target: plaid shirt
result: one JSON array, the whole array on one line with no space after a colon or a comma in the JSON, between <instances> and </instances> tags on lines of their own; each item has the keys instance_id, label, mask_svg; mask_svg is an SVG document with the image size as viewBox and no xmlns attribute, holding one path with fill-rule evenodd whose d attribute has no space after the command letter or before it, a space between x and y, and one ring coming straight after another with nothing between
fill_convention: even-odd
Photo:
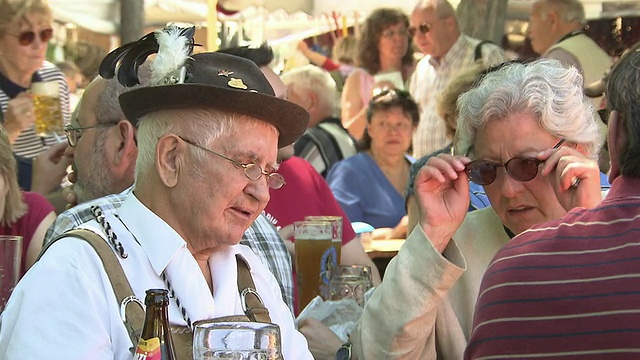
<instances>
[{"instance_id":1,"label":"plaid shirt","mask_svg":"<svg viewBox=\"0 0 640 360\"><path fill-rule=\"evenodd\" d=\"M446 146L450 142L446 137L446 125L439 115L436 108L438 97L447 86L450 80L454 79L460 71L470 68L474 63L475 48L481 41L461 34L458 39L444 57L438 61L427 56L419 61L410 80L409 90L412 96L419 105L421 113L420 121L413 137L413 157L419 158L432 153ZM504 53L502 49L496 45L487 44L482 47L482 61L487 66L498 64L505 60Z\"/></svg>"},{"instance_id":2,"label":"plaid shirt","mask_svg":"<svg viewBox=\"0 0 640 360\"><path fill-rule=\"evenodd\" d=\"M272 272L279 284L284 301L293 314L293 289L292 262L286 247L274 226L268 221L264 215L260 215L245 232L240 243L250 247L254 252ZM60 214L47 231L44 242L45 245L58 236L86 222L94 220L91 210L91 206L99 206L104 213L114 213L121 206L128 194L132 191L133 186L120 193L109 195L76 206Z\"/></svg>"}]
</instances>

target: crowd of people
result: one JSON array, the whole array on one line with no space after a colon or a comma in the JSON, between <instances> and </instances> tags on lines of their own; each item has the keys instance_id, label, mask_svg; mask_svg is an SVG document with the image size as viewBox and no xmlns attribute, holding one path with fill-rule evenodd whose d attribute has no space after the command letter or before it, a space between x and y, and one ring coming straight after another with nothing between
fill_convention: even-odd
<instances>
[{"instance_id":1,"label":"crowd of people","mask_svg":"<svg viewBox=\"0 0 640 360\"><path fill-rule=\"evenodd\" d=\"M356 37L350 35L337 42L333 58L314 52L302 41L297 47L311 63L278 75L270 66L275 54L267 44L194 53L193 28L170 25L105 57L100 72L75 101L72 95L83 79L72 63L51 64L43 58L52 32L52 11L44 0L0 0L0 57L0 146L1 234L24 236L21 277L0 317L0 358L76 359L131 359L136 324L121 318L121 297L112 280L115 272L122 273L130 296L143 299L147 288L167 288L170 294L169 321L178 341L189 343L194 321L239 316L258 322L257 312L280 327L284 359L445 359L632 356L640 350L640 335L632 325L636 315L634 278L639 276L637 229L640 123L640 42L614 62L583 30L586 14L579 0L535 0L531 8L529 35L538 59L507 60L503 48L461 33L454 8L447 0L418 0L410 15L389 6L369 13ZM310 215L343 217L341 264L370 266L375 287L346 344L321 322L313 319L294 320L301 310L297 300L293 223ZM67 141L35 135L32 83L45 80L58 81ZM407 239L382 275L366 253L351 222L372 224L374 239ZM245 270L251 277L260 308L245 307L245 293L238 287ZM604 91L587 98L584 88L605 76ZM106 246L111 262L92 243L96 238ZM191 358L190 346L180 346L178 358ZM150 48L158 49L155 58L146 59ZM416 63L414 50L424 55Z\"/></svg>"}]
</instances>

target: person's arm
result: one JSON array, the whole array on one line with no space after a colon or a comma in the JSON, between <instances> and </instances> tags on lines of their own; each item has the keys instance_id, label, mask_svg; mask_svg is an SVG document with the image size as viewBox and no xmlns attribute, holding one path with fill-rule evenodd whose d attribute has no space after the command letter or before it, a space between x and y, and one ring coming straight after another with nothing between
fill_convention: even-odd
<instances>
[{"instance_id":1,"label":"person's arm","mask_svg":"<svg viewBox=\"0 0 640 360\"><path fill-rule=\"evenodd\" d=\"M35 158L32 164L32 178L30 191L35 192L46 196L58 188L67 172L67 168L71 163L71 158L64 156L65 151L68 145L66 141L61 143L54 144Z\"/></svg>"},{"instance_id":2,"label":"person's arm","mask_svg":"<svg viewBox=\"0 0 640 360\"><path fill-rule=\"evenodd\" d=\"M380 274L376 266L365 251L358 237L357 237L342 246L340 264L343 265L363 265L371 267L372 281L374 286L378 286L381 282Z\"/></svg>"},{"instance_id":3,"label":"person's arm","mask_svg":"<svg viewBox=\"0 0 640 360\"><path fill-rule=\"evenodd\" d=\"M343 125L355 139L359 139L362 137L366 124L366 107L361 96L361 85L362 77L367 75L363 70L355 70L346 79L341 98L341 117Z\"/></svg>"},{"instance_id":4,"label":"person's arm","mask_svg":"<svg viewBox=\"0 0 640 360\"><path fill-rule=\"evenodd\" d=\"M334 62L326 56L320 53L316 52L309 48L305 41L299 41L297 48L311 63L324 69L328 71L332 71L338 69L340 65Z\"/></svg>"},{"instance_id":5,"label":"person's arm","mask_svg":"<svg viewBox=\"0 0 640 360\"><path fill-rule=\"evenodd\" d=\"M56 214L54 212L50 212L40 223L33 234L28 246L26 256L25 271L29 270L29 268L33 265L41 251L43 246L45 234L50 225L54 222L56 218Z\"/></svg>"},{"instance_id":6,"label":"person's arm","mask_svg":"<svg viewBox=\"0 0 640 360\"><path fill-rule=\"evenodd\" d=\"M351 335L352 349L357 359L436 359L435 325L436 315L448 292L462 274L466 268L465 261L455 243L451 242L444 254L438 252L419 226L410 235L396 257L391 261L386 269L384 279L367 303L362 315Z\"/></svg>"}]
</instances>

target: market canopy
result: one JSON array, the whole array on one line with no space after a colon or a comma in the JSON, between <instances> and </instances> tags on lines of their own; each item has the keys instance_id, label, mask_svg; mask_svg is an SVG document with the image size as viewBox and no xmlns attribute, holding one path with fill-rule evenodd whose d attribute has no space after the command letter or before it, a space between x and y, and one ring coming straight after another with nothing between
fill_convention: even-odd
<instances>
[{"instance_id":1,"label":"market canopy","mask_svg":"<svg viewBox=\"0 0 640 360\"><path fill-rule=\"evenodd\" d=\"M311 0L289 1L283 0L218 0L224 8L241 11L231 17L248 19L255 16L266 17L267 27L283 28L288 27L292 30L317 23L322 23L327 15L332 13L347 14L351 19L356 14L364 15L376 8L389 6L388 0ZM85 29L104 34L118 34L120 19L119 0L49 0L55 19L61 22L74 24ZM145 18L145 26L156 26L171 22L188 22L196 24L205 24L210 0L144 0ZM640 2L636 0L583 0L588 19L629 15L640 15ZM529 9L534 0L509 0L508 17L514 19L528 19ZM392 4L409 13L417 0L398 0ZM451 0L452 4L457 5L460 0ZM283 12L290 16L282 16Z\"/></svg>"}]
</instances>

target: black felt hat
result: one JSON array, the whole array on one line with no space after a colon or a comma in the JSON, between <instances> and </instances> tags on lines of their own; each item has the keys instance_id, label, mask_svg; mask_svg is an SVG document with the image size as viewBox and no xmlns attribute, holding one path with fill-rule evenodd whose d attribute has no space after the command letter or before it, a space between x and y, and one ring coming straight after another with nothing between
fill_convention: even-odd
<instances>
[{"instance_id":1,"label":"black felt hat","mask_svg":"<svg viewBox=\"0 0 640 360\"><path fill-rule=\"evenodd\" d=\"M135 122L141 117L152 112L171 109L208 108L219 111L245 115L262 120L274 125L279 131L279 148L291 144L303 134L309 121L309 113L303 108L293 103L276 97L270 84L259 68L252 61L235 56L216 52L193 54L184 64L186 72L184 82L162 85L141 87L124 93L119 97L121 107L125 115L130 121Z\"/></svg>"}]
</instances>

